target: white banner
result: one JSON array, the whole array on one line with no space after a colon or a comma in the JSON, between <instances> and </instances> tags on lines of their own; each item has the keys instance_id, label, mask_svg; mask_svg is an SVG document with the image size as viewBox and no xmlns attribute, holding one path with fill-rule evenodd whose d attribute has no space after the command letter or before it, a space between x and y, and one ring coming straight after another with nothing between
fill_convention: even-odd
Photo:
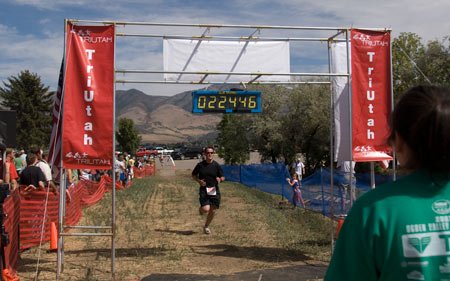
<instances>
[{"instance_id":1,"label":"white banner","mask_svg":"<svg viewBox=\"0 0 450 281\"><path fill-rule=\"evenodd\" d=\"M245 41L238 42L220 41L198 40L163 39L164 71L214 72L233 72L290 73L290 46L288 41L265 42ZM205 81L226 82L246 82L258 76L255 75L209 75ZM200 81L204 75L200 74L165 74L164 79L172 81ZM262 76L256 81L290 81L290 76Z\"/></svg>"},{"instance_id":2,"label":"white banner","mask_svg":"<svg viewBox=\"0 0 450 281\"><path fill-rule=\"evenodd\" d=\"M335 135L335 161L339 162L352 160L350 158L350 149L349 144L350 136L349 113L348 81L347 77L334 77L332 80L334 99L334 105L335 109L334 113ZM331 69L332 73L347 73L347 49L345 41L340 43L333 43L331 46Z\"/></svg>"}]
</instances>

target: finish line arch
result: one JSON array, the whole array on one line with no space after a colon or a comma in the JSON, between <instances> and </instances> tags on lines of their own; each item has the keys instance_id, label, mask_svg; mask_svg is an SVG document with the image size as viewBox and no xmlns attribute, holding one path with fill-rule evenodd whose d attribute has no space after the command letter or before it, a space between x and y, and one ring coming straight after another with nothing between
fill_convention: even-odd
<instances>
[{"instance_id":1,"label":"finish line arch","mask_svg":"<svg viewBox=\"0 0 450 281\"><path fill-rule=\"evenodd\" d=\"M330 151L334 151L333 132L333 116L335 103L333 93L339 78L347 85L346 92L348 103L348 116L352 116L352 73L350 59L350 51L351 31L355 28L341 27L308 27L286 26L242 25L159 23L106 21L72 20L65 19L66 38L64 64L67 72L70 50L67 38L74 33L82 40L94 42L89 33L89 28L108 26L113 28L113 93L112 151L110 160L114 161L115 147L115 95L116 85L130 84L195 85L211 85L216 84L239 85L245 88L249 85L287 85L320 84L330 85ZM291 72L291 62L302 49L292 45L308 43L313 44L327 43L323 56L327 58L328 72ZM139 57L132 61L121 60L121 55L144 46L138 44L137 39L156 40L155 49L164 48L163 67L156 70L154 66L141 67L143 59ZM338 72L332 69L332 46L337 43L344 44L346 55L346 70ZM115 235L114 231L115 221L115 180L113 175L112 206L112 223L108 236L111 236L112 281L115 277ZM64 234L63 216L65 208L65 197L60 195L59 232ZM350 133L347 159L352 162L352 121L349 117L348 124ZM62 247L58 247L58 256L57 279L59 279L63 257ZM389 28L365 28L357 30L391 33ZM118 42L117 38L132 40L135 45L126 47L122 42ZM225 68L214 65L215 59L223 56ZM93 94L86 90L85 101L93 100ZM146 57L151 58L156 55L149 46L149 51ZM87 56L97 56L93 50L87 51ZM333 191L333 169L331 169L331 187ZM60 194L65 194L63 183L60 188ZM331 223L331 241L335 232ZM330 162L334 163L334 153L331 153ZM93 80L86 78L88 88ZM58 239L59 246L63 244L61 235ZM78 233L72 236L95 235ZM85 138L85 146L92 139ZM331 204L331 217L333 218L333 204ZM261 64L258 58L263 59L266 64ZM278 65L275 61L282 61L282 66ZM391 101L392 99L392 75L391 77ZM201 63L203 59L211 64ZM78 27L68 31L68 27ZM78 34L79 29L86 31ZM86 65L89 73L89 61ZM86 110L88 117L91 110ZM305 37L310 34L316 37ZM220 49L219 54L213 53ZM99 226L92 226L93 230ZM302 80L309 77L308 81Z\"/></svg>"}]
</instances>

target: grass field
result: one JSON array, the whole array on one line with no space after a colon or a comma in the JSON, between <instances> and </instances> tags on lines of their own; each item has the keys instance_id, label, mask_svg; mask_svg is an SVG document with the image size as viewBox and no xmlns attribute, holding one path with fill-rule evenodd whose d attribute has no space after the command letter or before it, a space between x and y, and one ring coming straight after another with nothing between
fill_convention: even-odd
<instances>
[{"instance_id":1,"label":"grass field","mask_svg":"<svg viewBox=\"0 0 450 281\"><path fill-rule=\"evenodd\" d=\"M301 209L293 209L291 205L280 205L280 197L261 192L236 183L228 182L221 184L222 202L220 209L211 225L212 235L203 235L202 228L206 217L198 215L198 184L191 179L188 171L177 172L175 176L154 176L143 179L136 179L128 190L116 191L116 280L136 280L155 273L227 274L241 271L309 263L328 263L330 256L330 248L329 220L321 215ZM65 240L64 270L61 280L111 280L110 238L94 237L70 237ZM82 219L78 225L111 225L111 194L107 193L99 203L84 210ZM36 273L37 248L21 254L19 273L23 280L33 280ZM41 252L39 271L39 280L54 280L56 273L56 254Z\"/></svg>"}]
</instances>

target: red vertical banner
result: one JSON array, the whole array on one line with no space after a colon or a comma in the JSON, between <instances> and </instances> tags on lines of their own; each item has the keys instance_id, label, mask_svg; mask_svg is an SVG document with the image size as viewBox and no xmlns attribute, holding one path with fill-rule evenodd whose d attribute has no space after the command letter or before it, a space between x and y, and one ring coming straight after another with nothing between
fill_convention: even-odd
<instances>
[{"instance_id":1,"label":"red vertical banner","mask_svg":"<svg viewBox=\"0 0 450 281\"><path fill-rule=\"evenodd\" d=\"M64 91L63 132L62 150L63 156L63 167L70 169L111 169L113 162L113 138L114 74L114 47L115 33L114 26L77 26L69 23L67 29L66 60L66 71Z\"/></svg>"},{"instance_id":2,"label":"red vertical banner","mask_svg":"<svg viewBox=\"0 0 450 281\"><path fill-rule=\"evenodd\" d=\"M393 158L387 154L392 151L387 141L390 131L388 120L391 113L391 94L390 47L391 41L389 32L383 32L356 30L351 30L352 100L352 109L353 113L352 120L352 152L354 161L359 162L390 160Z\"/></svg>"}]
</instances>

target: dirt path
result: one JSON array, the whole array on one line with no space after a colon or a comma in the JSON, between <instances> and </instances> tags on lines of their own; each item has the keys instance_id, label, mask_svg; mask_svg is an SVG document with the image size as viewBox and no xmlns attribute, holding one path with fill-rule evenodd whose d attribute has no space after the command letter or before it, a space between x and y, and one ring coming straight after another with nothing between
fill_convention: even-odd
<instances>
[{"instance_id":1,"label":"dirt path","mask_svg":"<svg viewBox=\"0 0 450 281\"><path fill-rule=\"evenodd\" d=\"M117 202L116 280L234 280L223 277L240 272L296 266L314 265L323 266L324 262L316 262L299 251L288 250L281 247L274 238L270 229L246 203L237 194L227 191L227 182L222 185L222 205L211 225L212 235L203 235L202 228L206 217L198 214L198 186L188 178L188 172L180 172L177 176L155 177L154 190L134 200L124 198ZM65 253L65 265L61 280L111 280L110 239L96 237L66 238ZM37 248L21 254L19 273L23 280L34 280L37 257ZM56 254L41 252L39 280L56 280ZM89 208L89 213L111 213L106 207L97 204ZM89 220L85 214L78 225L96 225L95 221ZM222 279L200 279L199 275L210 276L222 276ZM193 279L179 277L190 275Z\"/></svg>"}]
</instances>

